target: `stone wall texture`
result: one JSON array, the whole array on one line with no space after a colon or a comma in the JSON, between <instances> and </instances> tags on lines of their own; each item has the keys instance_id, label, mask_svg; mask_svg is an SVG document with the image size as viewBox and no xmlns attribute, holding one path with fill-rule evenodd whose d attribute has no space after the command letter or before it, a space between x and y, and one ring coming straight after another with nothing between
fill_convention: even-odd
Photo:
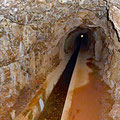
<instances>
[{"instance_id":1,"label":"stone wall texture","mask_svg":"<svg viewBox=\"0 0 120 120\"><path fill-rule=\"evenodd\" d=\"M107 56L104 63L104 68L102 72L104 81L112 88L111 92L115 102L109 114L113 117L113 120L120 120L120 57L120 1L118 0L1 0L0 3L0 94L0 120L11 120L21 113L21 112L25 107L40 88L42 84L46 79L47 76L63 61L65 56L64 47L64 42L67 36L75 27L88 28L93 28L98 27L103 29L106 36L104 40L105 45L108 50ZM17 111L17 113L14 113L13 109L18 99L22 99L23 96L26 100L22 109L21 107L21 111ZM105 51L103 51L104 55L105 57ZM11 115L11 111L13 111Z\"/></svg>"}]
</instances>

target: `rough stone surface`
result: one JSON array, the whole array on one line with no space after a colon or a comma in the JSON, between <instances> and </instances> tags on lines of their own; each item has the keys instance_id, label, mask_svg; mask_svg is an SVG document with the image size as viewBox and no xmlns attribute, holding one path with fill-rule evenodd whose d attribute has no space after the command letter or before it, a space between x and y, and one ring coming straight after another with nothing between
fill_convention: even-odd
<instances>
[{"instance_id":1,"label":"rough stone surface","mask_svg":"<svg viewBox=\"0 0 120 120\"><path fill-rule=\"evenodd\" d=\"M24 105L20 110L24 110L26 106L30 101L45 80L49 73L51 73L60 63L64 58L64 52L60 49L64 50L63 45L67 35L76 27L80 26L82 28L92 28L99 27L103 29L106 36L107 37L103 39L104 49L101 54L104 66L102 73L104 81L112 88L113 97L115 102L110 113L114 120L120 120L120 110L118 106L120 106L120 88L120 78L119 80L120 72L120 53L118 50L120 47L118 40L120 40L120 0L24 0L1 0L0 3L0 94L0 119L4 120L8 120L13 119L23 111L14 111L15 107L12 106L18 107L16 101L22 101L23 98L25 98ZM29 112L30 117L32 113L35 119L35 117L37 106L33 113Z\"/></svg>"}]
</instances>

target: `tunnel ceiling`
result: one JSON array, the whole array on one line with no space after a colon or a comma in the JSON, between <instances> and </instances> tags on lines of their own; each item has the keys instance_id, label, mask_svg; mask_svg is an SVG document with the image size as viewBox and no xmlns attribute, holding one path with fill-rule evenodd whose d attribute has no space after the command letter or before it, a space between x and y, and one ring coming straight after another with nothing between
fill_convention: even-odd
<instances>
[{"instance_id":1,"label":"tunnel ceiling","mask_svg":"<svg viewBox=\"0 0 120 120\"><path fill-rule=\"evenodd\" d=\"M120 33L120 20L119 22L120 14L120 0L113 1L115 0L59 0L18 0L20 1L12 0L2 0L0 3L0 92L1 90L0 99L0 110L2 114L0 115L0 119L13 119L17 116L23 111L25 107L30 101L35 94L41 84L45 81L47 77L51 72L57 68L60 63L65 60L64 45L66 39L70 33L76 29L76 27L85 28L100 28L104 30L97 29L97 33L106 34L103 40L104 44L104 48L107 49L107 56L104 63L104 68L102 69L103 79L113 90L112 93L114 93L113 96L115 102L112 109L110 113L114 120L119 120L120 116L119 111L120 113L120 82L119 78L120 70L120 55L119 51L120 47L119 39ZM21 107L17 112L16 107L18 104L16 100L20 101L25 92L26 94L26 102L24 103L24 107ZM105 57L106 51L102 52ZM101 39L103 37L99 36ZM29 91L30 95L27 93ZM10 98L14 98L11 100ZM95 37L95 35L92 36Z\"/></svg>"}]
</instances>

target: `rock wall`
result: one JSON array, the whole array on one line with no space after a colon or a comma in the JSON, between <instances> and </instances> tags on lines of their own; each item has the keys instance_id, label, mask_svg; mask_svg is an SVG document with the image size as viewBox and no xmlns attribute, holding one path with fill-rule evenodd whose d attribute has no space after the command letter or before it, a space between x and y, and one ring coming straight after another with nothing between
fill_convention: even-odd
<instances>
[{"instance_id":1,"label":"rock wall","mask_svg":"<svg viewBox=\"0 0 120 120\"><path fill-rule=\"evenodd\" d=\"M113 96L115 100L115 103L110 113L114 120L119 120L120 118L119 110L120 96L120 85L119 74L120 55L119 53L120 43L118 42L120 34L119 18L120 16L120 4L119 0L114 1L112 0L75 0L19 0L20 1L12 0L2 0L0 3L0 93L0 110L1 112L0 119L5 120L14 119L21 111L17 113L10 114L11 110L16 103L16 100L24 98L23 95L27 95L25 104L22 110L24 110L26 106L31 100L32 98L40 88L48 75L63 61L65 57L64 48L64 42L70 32L77 27L86 28L101 27L106 35L105 43L106 47L109 51L108 55L104 64L103 80L112 88Z\"/></svg>"}]
</instances>

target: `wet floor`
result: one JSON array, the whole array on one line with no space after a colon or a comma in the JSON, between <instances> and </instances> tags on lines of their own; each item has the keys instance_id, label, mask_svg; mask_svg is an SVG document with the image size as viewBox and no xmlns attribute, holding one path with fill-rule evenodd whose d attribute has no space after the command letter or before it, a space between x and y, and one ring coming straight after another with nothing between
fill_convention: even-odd
<instances>
[{"instance_id":1,"label":"wet floor","mask_svg":"<svg viewBox=\"0 0 120 120\"><path fill-rule=\"evenodd\" d=\"M66 68L60 78L58 82L54 88L52 92L47 101L43 111L40 116L39 119L40 120L60 120L61 118L62 113L66 97L69 85L73 71L76 61L79 49L76 49L76 50L69 61L66 67Z\"/></svg>"},{"instance_id":2,"label":"wet floor","mask_svg":"<svg viewBox=\"0 0 120 120\"><path fill-rule=\"evenodd\" d=\"M69 114L67 120L107 120L112 120L108 115L110 109L113 103L113 102L110 95L107 91L109 90L109 88L105 83L101 81L102 75L101 77L99 73L100 71L97 66L96 66L92 63L92 59L88 59L88 53L84 53L83 51L79 57L79 67L77 67L77 71L75 79L74 91L73 92L71 106L69 112ZM66 120L66 119L63 118L63 120Z\"/></svg>"},{"instance_id":3,"label":"wet floor","mask_svg":"<svg viewBox=\"0 0 120 120\"><path fill-rule=\"evenodd\" d=\"M46 104L44 109L39 118L39 120L112 120L108 115L109 112L113 103L111 96L108 92L110 88L101 80L102 76L100 76L100 72L99 68L95 65L88 52L84 51L80 51L78 57L78 59L77 56L78 52L78 51L73 54L66 68L60 78L57 84L54 88ZM62 111L64 110L62 109L66 107L67 110ZM68 86L69 88L70 91L68 91ZM71 86L73 87L71 91ZM76 57L77 59L77 63L76 61ZM69 99L68 101L65 99ZM72 75L72 80L71 78ZM74 82L71 81L73 80ZM72 97L67 97L70 96ZM62 119L61 118L62 115Z\"/></svg>"}]
</instances>

